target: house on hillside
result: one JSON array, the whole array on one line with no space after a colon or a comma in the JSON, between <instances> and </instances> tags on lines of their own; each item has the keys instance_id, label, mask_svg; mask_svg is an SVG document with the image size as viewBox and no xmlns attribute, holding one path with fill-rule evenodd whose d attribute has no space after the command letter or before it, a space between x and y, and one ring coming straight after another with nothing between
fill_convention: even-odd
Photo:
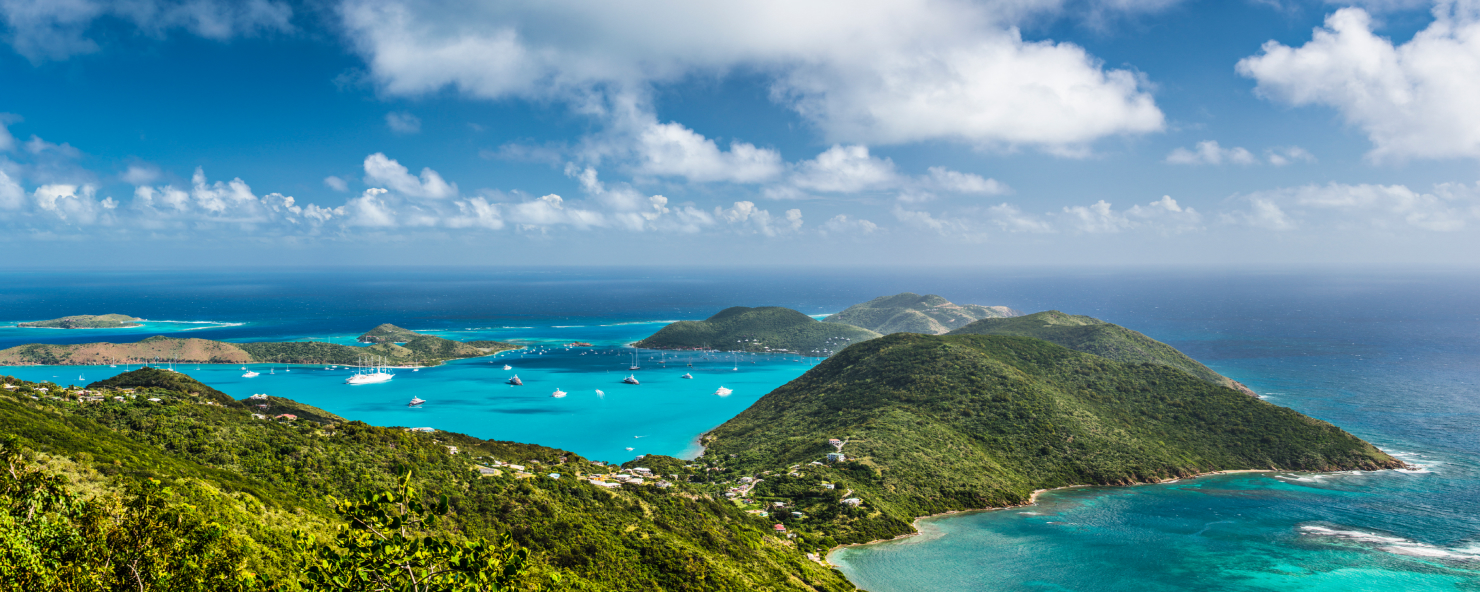
<instances>
[{"instance_id":1,"label":"house on hillside","mask_svg":"<svg viewBox=\"0 0 1480 592\"><path fill-rule=\"evenodd\" d=\"M280 414L274 417L277 419L291 421L298 419L297 415L289 414Z\"/></svg>"}]
</instances>

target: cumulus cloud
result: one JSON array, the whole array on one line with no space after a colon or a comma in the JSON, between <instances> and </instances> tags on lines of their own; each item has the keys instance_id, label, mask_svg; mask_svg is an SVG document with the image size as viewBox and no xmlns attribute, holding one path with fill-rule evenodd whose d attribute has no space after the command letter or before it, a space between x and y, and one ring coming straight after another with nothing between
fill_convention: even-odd
<instances>
[{"instance_id":1,"label":"cumulus cloud","mask_svg":"<svg viewBox=\"0 0 1480 592\"><path fill-rule=\"evenodd\" d=\"M387 125L394 133L401 134L415 134L421 132L421 120L414 115L408 112L388 112L385 117Z\"/></svg>"},{"instance_id":2,"label":"cumulus cloud","mask_svg":"<svg viewBox=\"0 0 1480 592\"><path fill-rule=\"evenodd\" d=\"M1323 105L1336 109L1348 123L1361 129L1373 144L1371 159L1440 158L1459 157L1480 158L1480 111L1473 107L1480 99L1480 10L1474 0L1440 0L1434 8L1435 21L1400 46L1374 33L1371 16L1362 8L1344 8L1332 13L1304 46L1290 47L1274 41L1264 43L1261 54L1238 61L1237 72L1256 81L1258 94L1271 100L1291 105Z\"/></svg>"},{"instance_id":3,"label":"cumulus cloud","mask_svg":"<svg viewBox=\"0 0 1480 592\"><path fill-rule=\"evenodd\" d=\"M803 224L803 217L800 209L789 209L781 216L772 216L770 212L749 201L737 201L729 208L715 207L714 218L727 223L732 227L767 236L773 236L799 231Z\"/></svg>"},{"instance_id":4,"label":"cumulus cloud","mask_svg":"<svg viewBox=\"0 0 1480 592\"><path fill-rule=\"evenodd\" d=\"M979 175L955 171L941 167L929 167L929 185L940 190L965 194L996 195L1011 193L1010 188L994 179L983 178Z\"/></svg>"},{"instance_id":5,"label":"cumulus cloud","mask_svg":"<svg viewBox=\"0 0 1480 592\"><path fill-rule=\"evenodd\" d=\"M752 183L770 180L780 174L783 168L780 154L774 150L759 148L751 144L737 141L730 144L728 151L721 150L715 142L678 123L657 124L654 120L637 134L635 150L638 156L636 171L640 174L663 176L680 176L696 182L725 181Z\"/></svg>"},{"instance_id":6,"label":"cumulus cloud","mask_svg":"<svg viewBox=\"0 0 1480 592\"><path fill-rule=\"evenodd\" d=\"M419 176L411 175L407 167L381 153L374 153L367 157L363 164L366 185L382 185L392 191L405 196L435 199L450 198L458 193L457 185L446 182L436 171L428 167L422 169Z\"/></svg>"},{"instance_id":7,"label":"cumulus cloud","mask_svg":"<svg viewBox=\"0 0 1480 592\"><path fill-rule=\"evenodd\" d=\"M1105 136L1162 130L1164 118L1142 80L1130 70L1108 69L1076 44L1023 40L1014 25L1021 20L1061 10L1062 1L914 0L864 3L827 0L800 6L778 0L693 3L665 0L612 4L559 1L531 3L468 3L455 1L345 0L338 11L350 41L367 62L370 75L387 94L419 96L449 87L474 97L564 100L582 112L602 111L600 96L608 93L644 94L653 85L696 75L720 75L743 68L770 76L773 100L796 111L832 142L883 144L947 140L990 146L1032 146L1067 153ZM1099 2L1094 5L1112 10L1141 3Z\"/></svg>"},{"instance_id":8,"label":"cumulus cloud","mask_svg":"<svg viewBox=\"0 0 1480 592\"><path fill-rule=\"evenodd\" d=\"M79 225L95 224L106 211L115 209L117 205L110 197L100 201L95 198L95 188L89 185L48 184L38 187L33 193L36 208L41 212L55 216L58 220Z\"/></svg>"},{"instance_id":9,"label":"cumulus cloud","mask_svg":"<svg viewBox=\"0 0 1480 592\"><path fill-rule=\"evenodd\" d=\"M5 39L18 53L34 62L66 59L72 56L96 52L100 46L88 34L94 22L101 19L112 19L128 23L144 33L159 36L173 29L182 29L199 36L215 40L224 40L266 32L291 30L292 8L285 2L270 0L0 0L0 17L6 25Z\"/></svg>"},{"instance_id":10,"label":"cumulus cloud","mask_svg":"<svg viewBox=\"0 0 1480 592\"><path fill-rule=\"evenodd\" d=\"M1087 233L1113 233L1135 228L1150 228L1164 232L1183 232L1199 228L1202 221L1201 214L1189 207L1182 207L1171 196L1165 196L1146 205L1135 205L1123 211L1115 211L1110 203L1100 200L1090 206L1071 206L1063 208L1063 223L1072 230Z\"/></svg>"},{"instance_id":11,"label":"cumulus cloud","mask_svg":"<svg viewBox=\"0 0 1480 592\"><path fill-rule=\"evenodd\" d=\"M21 120L20 116L13 114L0 112L0 152L7 152L15 149L16 142L14 137L7 127L11 124Z\"/></svg>"},{"instance_id":12,"label":"cumulus cloud","mask_svg":"<svg viewBox=\"0 0 1480 592\"><path fill-rule=\"evenodd\" d=\"M1276 230L1294 230L1298 228L1330 227L1346 230L1357 230L1454 232L1468 228L1480 218L1480 185L1473 186L1449 183L1436 185L1431 192L1416 191L1402 185L1351 184L1330 183L1325 185L1309 185L1253 193L1236 197L1235 203L1243 204L1243 208L1223 214L1222 221Z\"/></svg>"},{"instance_id":13,"label":"cumulus cloud","mask_svg":"<svg viewBox=\"0 0 1480 592\"><path fill-rule=\"evenodd\" d=\"M1314 155L1302 148L1297 146L1289 146L1266 149L1265 155L1267 160L1271 165L1278 166L1283 166L1297 162L1313 163L1317 160Z\"/></svg>"},{"instance_id":14,"label":"cumulus cloud","mask_svg":"<svg viewBox=\"0 0 1480 592\"><path fill-rule=\"evenodd\" d=\"M134 164L129 166L126 170L119 178L124 182L134 186L147 185L153 182L160 177L160 172L158 168L152 165L142 164Z\"/></svg>"},{"instance_id":15,"label":"cumulus cloud","mask_svg":"<svg viewBox=\"0 0 1480 592\"><path fill-rule=\"evenodd\" d=\"M25 190L4 171L0 169L0 210L15 210L19 209L25 205Z\"/></svg>"},{"instance_id":16,"label":"cumulus cloud","mask_svg":"<svg viewBox=\"0 0 1480 592\"><path fill-rule=\"evenodd\" d=\"M895 190L901 190L897 197L903 203L919 203L935 199L935 191L961 194L992 195L1010 193L1011 189L1003 183L972 173L965 173L941 167L930 167L926 175L912 176L899 173L892 159L873 156L866 145L835 145L813 158L793 164L790 172L781 182L764 187L763 195L772 199L795 199L808 197L815 193L851 194Z\"/></svg>"}]
</instances>

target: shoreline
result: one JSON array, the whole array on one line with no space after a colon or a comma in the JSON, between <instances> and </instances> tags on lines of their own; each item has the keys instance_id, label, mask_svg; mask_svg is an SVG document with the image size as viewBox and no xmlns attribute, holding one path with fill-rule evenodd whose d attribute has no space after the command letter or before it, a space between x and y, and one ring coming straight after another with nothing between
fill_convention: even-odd
<instances>
[{"instance_id":1,"label":"shoreline","mask_svg":"<svg viewBox=\"0 0 1480 592\"><path fill-rule=\"evenodd\" d=\"M1038 489L1031 492L1028 500L1023 503L1004 506L947 511L913 518L910 525L915 531L884 539L877 539L862 543L852 543L839 545L828 550L822 556L824 565L837 566L826 559L834 553L845 548L866 546L897 541L923 535L919 524L924 520L948 516L1005 510L1026 507L1036 505L1040 495L1050 492L1071 489L1095 487L1128 487L1164 484L1210 476L1245 473L1266 473L1281 472L1281 469L1234 469L1199 473L1190 476L1151 482L1140 482L1123 485L1106 485L1078 484L1046 489ZM1332 473L1341 471L1328 471L1320 473Z\"/></svg>"}]
</instances>

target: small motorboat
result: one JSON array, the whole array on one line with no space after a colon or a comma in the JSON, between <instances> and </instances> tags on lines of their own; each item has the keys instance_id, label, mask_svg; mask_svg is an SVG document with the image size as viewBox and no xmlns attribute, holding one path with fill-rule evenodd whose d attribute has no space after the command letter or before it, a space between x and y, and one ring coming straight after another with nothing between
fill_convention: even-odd
<instances>
[{"instance_id":1,"label":"small motorboat","mask_svg":"<svg viewBox=\"0 0 1480 592\"><path fill-rule=\"evenodd\" d=\"M681 378L686 379L691 379L693 378L691 374L689 373L685 373L685 374L681 376Z\"/></svg>"},{"instance_id":2,"label":"small motorboat","mask_svg":"<svg viewBox=\"0 0 1480 592\"><path fill-rule=\"evenodd\" d=\"M242 375L243 378L250 378L259 376L258 372L249 370Z\"/></svg>"},{"instance_id":3,"label":"small motorboat","mask_svg":"<svg viewBox=\"0 0 1480 592\"><path fill-rule=\"evenodd\" d=\"M634 449L631 447L627 447L626 449L627 451L631 451Z\"/></svg>"},{"instance_id":4,"label":"small motorboat","mask_svg":"<svg viewBox=\"0 0 1480 592\"><path fill-rule=\"evenodd\" d=\"M724 397L730 395L733 391L729 389L722 386L716 390L714 394L717 396Z\"/></svg>"},{"instance_id":5,"label":"small motorboat","mask_svg":"<svg viewBox=\"0 0 1480 592\"><path fill-rule=\"evenodd\" d=\"M564 398L568 393L557 388L551 395L552 398Z\"/></svg>"},{"instance_id":6,"label":"small motorboat","mask_svg":"<svg viewBox=\"0 0 1480 592\"><path fill-rule=\"evenodd\" d=\"M626 378L622 380L623 383L637 385L641 383L635 377L635 375L630 375Z\"/></svg>"},{"instance_id":7,"label":"small motorboat","mask_svg":"<svg viewBox=\"0 0 1480 592\"><path fill-rule=\"evenodd\" d=\"M512 370L512 366L505 364L503 368L505 370Z\"/></svg>"},{"instance_id":8,"label":"small motorboat","mask_svg":"<svg viewBox=\"0 0 1480 592\"><path fill-rule=\"evenodd\" d=\"M418 397L414 397L409 401L408 406L414 407L419 406L426 402L426 401Z\"/></svg>"},{"instance_id":9,"label":"small motorboat","mask_svg":"<svg viewBox=\"0 0 1480 592\"><path fill-rule=\"evenodd\" d=\"M517 386L522 386L523 384L519 377L516 375L508 380L506 384Z\"/></svg>"}]
</instances>

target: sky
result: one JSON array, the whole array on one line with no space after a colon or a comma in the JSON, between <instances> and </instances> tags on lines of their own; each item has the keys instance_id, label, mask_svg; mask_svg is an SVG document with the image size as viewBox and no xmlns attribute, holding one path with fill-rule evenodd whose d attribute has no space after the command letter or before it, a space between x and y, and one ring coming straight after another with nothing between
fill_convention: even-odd
<instances>
[{"instance_id":1,"label":"sky","mask_svg":"<svg viewBox=\"0 0 1480 592\"><path fill-rule=\"evenodd\" d=\"M120 266L483 265L1076 265L1080 266L1475 265L1480 237L1480 0L993 0L505 1L429 0L0 0L0 268Z\"/></svg>"}]
</instances>

